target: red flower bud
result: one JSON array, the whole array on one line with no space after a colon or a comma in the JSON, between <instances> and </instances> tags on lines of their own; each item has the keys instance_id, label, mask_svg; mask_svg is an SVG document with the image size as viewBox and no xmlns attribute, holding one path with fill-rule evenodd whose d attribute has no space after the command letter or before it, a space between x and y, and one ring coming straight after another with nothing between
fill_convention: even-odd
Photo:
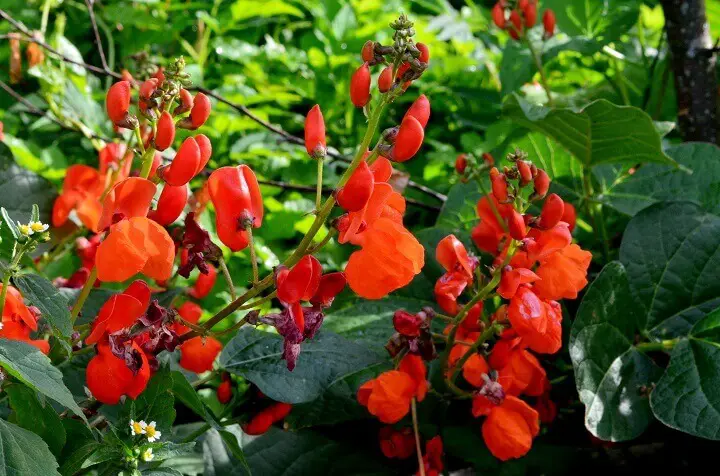
<instances>
[{"instance_id":1,"label":"red flower bud","mask_svg":"<svg viewBox=\"0 0 720 476\"><path fill-rule=\"evenodd\" d=\"M547 173L542 169L538 169L537 174L534 179L534 190L537 195L541 198L545 196L549 189L550 183L550 179Z\"/></svg>"},{"instance_id":2,"label":"red flower bud","mask_svg":"<svg viewBox=\"0 0 720 476\"><path fill-rule=\"evenodd\" d=\"M197 174L201 161L201 153L200 148L196 139L192 137L188 137L182 144L170 165L158 169L159 176L169 184L175 186L185 185Z\"/></svg>"},{"instance_id":3,"label":"red flower bud","mask_svg":"<svg viewBox=\"0 0 720 476\"><path fill-rule=\"evenodd\" d=\"M294 266L289 270L285 269L278 273L277 284L277 297L282 301L289 304L293 304L302 301L309 301L315 294L319 287L322 274L322 269L321 265L317 259L311 255L306 255Z\"/></svg>"},{"instance_id":4,"label":"red flower bud","mask_svg":"<svg viewBox=\"0 0 720 476\"><path fill-rule=\"evenodd\" d=\"M526 28L532 28L536 24L537 18L537 7L535 3L529 3L523 10L524 22Z\"/></svg>"},{"instance_id":5,"label":"red flower bud","mask_svg":"<svg viewBox=\"0 0 720 476\"><path fill-rule=\"evenodd\" d=\"M380 156L370 167L370 169L373 173L375 183L376 182L388 182L388 181L392 175L393 171L392 165L388 159L384 157Z\"/></svg>"},{"instance_id":6,"label":"red flower bud","mask_svg":"<svg viewBox=\"0 0 720 476\"><path fill-rule=\"evenodd\" d=\"M531 182L533 178L532 177L532 171L529 163L519 159L516 163L517 169L520 175L520 186L524 186Z\"/></svg>"},{"instance_id":7,"label":"red flower bud","mask_svg":"<svg viewBox=\"0 0 720 476\"><path fill-rule=\"evenodd\" d=\"M344 209L350 212L355 212L363 209L367 203L372 193L374 186L374 177L372 172L366 162L362 161L353 173L345 186L340 189L337 194L337 203Z\"/></svg>"},{"instance_id":8,"label":"red flower bud","mask_svg":"<svg viewBox=\"0 0 720 476\"><path fill-rule=\"evenodd\" d=\"M132 83L134 79L133 78L131 74L127 69L123 69L121 72L121 78L123 81L127 81Z\"/></svg>"},{"instance_id":9,"label":"red flower bud","mask_svg":"<svg viewBox=\"0 0 720 476\"><path fill-rule=\"evenodd\" d=\"M510 15L510 20L513 26L509 30L510 36L514 39L518 41L523 31L522 26L522 20L517 10L513 10Z\"/></svg>"},{"instance_id":10,"label":"red flower bud","mask_svg":"<svg viewBox=\"0 0 720 476\"><path fill-rule=\"evenodd\" d=\"M456 170L458 174L464 174L465 171L467 167L467 161L466 154L461 154L457 156L455 163L455 170Z\"/></svg>"},{"instance_id":11,"label":"red flower bud","mask_svg":"<svg viewBox=\"0 0 720 476\"><path fill-rule=\"evenodd\" d=\"M166 226L174 222L180 215L184 209L188 198L188 189L187 184L175 187L167 184L164 187L158 200L156 209L152 211L148 214L148 218L152 219L161 225Z\"/></svg>"},{"instance_id":12,"label":"red flower bud","mask_svg":"<svg viewBox=\"0 0 720 476\"><path fill-rule=\"evenodd\" d=\"M401 310L397 310L393 316L393 325L396 331L402 335L408 337L418 337L420 334L420 328L424 321L420 316Z\"/></svg>"},{"instance_id":13,"label":"red flower bud","mask_svg":"<svg viewBox=\"0 0 720 476\"><path fill-rule=\"evenodd\" d=\"M405 117L410 116L414 116L424 129L428 122L430 115L430 106L429 101L424 94L418 97L411 106L406 113Z\"/></svg>"},{"instance_id":14,"label":"red flower bud","mask_svg":"<svg viewBox=\"0 0 720 476\"><path fill-rule=\"evenodd\" d=\"M381 73L378 79L378 88L381 93L385 93L385 92L389 91L392 86L393 80L393 70L392 66L386 66Z\"/></svg>"},{"instance_id":15,"label":"red flower bud","mask_svg":"<svg viewBox=\"0 0 720 476\"><path fill-rule=\"evenodd\" d=\"M489 153L488 154L487 152L482 154L482 158L485 163L486 164L490 166L494 165L495 161L493 156Z\"/></svg>"},{"instance_id":16,"label":"red flower bud","mask_svg":"<svg viewBox=\"0 0 720 476\"><path fill-rule=\"evenodd\" d=\"M492 10L492 17L493 21L498 28L504 29L506 25L505 10L503 4L499 0L494 6Z\"/></svg>"},{"instance_id":17,"label":"red flower bud","mask_svg":"<svg viewBox=\"0 0 720 476\"><path fill-rule=\"evenodd\" d=\"M414 156L421 147L424 137L424 131L421 123L413 115L406 115L402 122L396 137L395 143L391 150L391 155L392 159L398 162L403 162L408 160Z\"/></svg>"},{"instance_id":18,"label":"red flower bud","mask_svg":"<svg viewBox=\"0 0 720 476\"><path fill-rule=\"evenodd\" d=\"M163 151L172 145L175 137L175 125L172 116L165 110L161 115L157 125L157 132L154 140L155 148L159 151Z\"/></svg>"},{"instance_id":19,"label":"red flower bud","mask_svg":"<svg viewBox=\"0 0 720 476\"><path fill-rule=\"evenodd\" d=\"M142 100L146 101L150 100L152 95L156 90L158 86L158 79L154 78L151 78L142 83L139 89L139 96Z\"/></svg>"},{"instance_id":20,"label":"red flower bud","mask_svg":"<svg viewBox=\"0 0 720 476\"><path fill-rule=\"evenodd\" d=\"M119 81L111 86L107 93L106 102L106 107L108 116L113 123L117 124L123 121L127 116L130 104L130 83L127 81Z\"/></svg>"},{"instance_id":21,"label":"red flower bud","mask_svg":"<svg viewBox=\"0 0 720 476\"><path fill-rule=\"evenodd\" d=\"M231 400L232 396L232 385L230 380L226 378L218 387L216 393L217 398L220 403L225 404Z\"/></svg>"},{"instance_id":22,"label":"red flower bud","mask_svg":"<svg viewBox=\"0 0 720 476\"><path fill-rule=\"evenodd\" d=\"M520 213L513 209L512 212L508 218L508 226L510 235L513 239L518 240L522 240L527 235L527 230L523 216Z\"/></svg>"},{"instance_id":23,"label":"red flower bud","mask_svg":"<svg viewBox=\"0 0 720 476\"><path fill-rule=\"evenodd\" d=\"M202 126L207 120L211 111L211 104L209 99L204 93L198 92L193 101L193 105L189 117L185 118L178 123L178 126L187 129L194 130Z\"/></svg>"},{"instance_id":24,"label":"red flower bud","mask_svg":"<svg viewBox=\"0 0 720 476\"><path fill-rule=\"evenodd\" d=\"M224 244L234 251L239 251L247 247L249 240L245 227L247 223L256 228L261 226L264 212L262 198L256 176L246 164L235 167L221 167L213 172L208 180L208 190L216 211L216 225L218 236Z\"/></svg>"},{"instance_id":25,"label":"red flower bud","mask_svg":"<svg viewBox=\"0 0 720 476\"><path fill-rule=\"evenodd\" d=\"M548 196L543 206L538 223L538 226L542 229L551 229L562 219L564 212L564 202L558 195L553 193Z\"/></svg>"},{"instance_id":26,"label":"red flower bud","mask_svg":"<svg viewBox=\"0 0 720 476\"><path fill-rule=\"evenodd\" d=\"M576 210L574 206L570 203L564 202L564 211L561 220L569 225L569 231L572 232L576 225Z\"/></svg>"},{"instance_id":27,"label":"red flower bud","mask_svg":"<svg viewBox=\"0 0 720 476\"><path fill-rule=\"evenodd\" d=\"M526 9L530 3L530 1L528 0L519 0L517 6L518 9L522 11Z\"/></svg>"},{"instance_id":28,"label":"red flower bud","mask_svg":"<svg viewBox=\"0 0 720 476\"><path fill-rule=\"evenodd\" d=\"M430 54L428 46L423 43L418 42L415 46L420 51L420 55L418 59L420 62L424 63L428 63L430 58Z\"/></svg>"},{"instance_id":29,"label":"red flower bud","mask_svg":"<svg viewBox=\"0 0 720 476\"><path fill-rule=\"evenodd\" d=\"M370 89L371 79L369 67L367 63L363 63L354 73L351 79L350 88L350 95L352 103L357 107L364 107L369 102L370 96Z\"/></svg>"},{"instance_id":30,"label":"red flower bud","mask_svg":"<svg viewBox=\"0 0 720 476\"><path fill-rule=\"evenodd\" d=\"M374 52L375 42L369 39L362 47L361 55L364 62L369 62L373 60L375 55Z\"/></svg>"},{"instance_id":31,"label":"red flower bud","mask_svg":"<svg viewBox=\"0 0 720 476\"><path fill-rule=\"evenodd\" d=\"M179 104L172 113L175 115L179 115L191 110L194 104L194 100L191 93L185 89L180 89L179 96Z\"/></svg>"},{"instance_id":32,"label":"red flower bud","mask_svg":"<svg viewBox=\"0 0 720 476\"><path fill-rule=\"evenodd\" d=\"M553 37L555 30L556 20L554 12L550 9L546 9L543 15L543 22L545 33L547 37Z\"/></svg>"},{"instance_id":33,"label":"red flower bud","mask_svg":"<svg viewBox=\"0 0 720 476\"><path fill-rule=\"evenodd\" d=\"M212 154L212 145L209 139L203 134L199 134L193 137L197 143L200 150L200 161L197 169L195 175L199 174L205 167L210 158Z\"/></svg>"},{"instance_id":34,"label":"red flower bud","mask_svg":"<svg viewBox=\"0 0 720 476\"><path fill-rule=\"evenodd\" d=\"M196 299L202 299L210 293L215 284L217 276L217 271L212 265L208 265L208 273L206 274L200 273L193 287L187 292L190 296Z\"/></svg>"},{"instance_id":35,"label":"red flower bud","mask_svg":"<svg viewBox=\"0 0 720 476\"><path fill-rule=\"evenodd\" d=\"M305 144L307 152L312 158L317 158L322 159L326 154L326 132L324 120L320 107L316 104L308 113L305 120Z\"/></svg>"},{"instance_id":36,"label":"red flower bud","mask_svg":"<svg viewBox=\"0 0 720 476\"><path fill-rule=\"evenodd\" d=\"M490 179L492 188L492 192L495 198L499 202L504 203L508 201L508 185L507 180L504 174L501 174L497 168L493 167L490 171Z\"/></svg>"}]
</instances>

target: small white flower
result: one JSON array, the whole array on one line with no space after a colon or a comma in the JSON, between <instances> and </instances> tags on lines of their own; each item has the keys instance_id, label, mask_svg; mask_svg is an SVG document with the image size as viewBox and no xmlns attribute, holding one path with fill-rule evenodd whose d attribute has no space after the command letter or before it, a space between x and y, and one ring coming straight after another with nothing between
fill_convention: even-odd
<instances>
[{"instance_id":1,"label":"small white flower","mask_svg":"<svg viewBox=\"0 0 720 476\"><path fill-rule=\"evenodd\" d=\"M152 443L159 440L161 436L161 432L156 429L156 423L157 422L153 421L145 426L145 433L149 442Z\"/></svg>"},{"instance_id":2,"label":"small white flower","mask_svg":"<svg viewBox=\"0 0 720 476\"><path fill-rule=\"evenodd\" d=\"M130 424L131 434L133 436L145 434L147 426L146 422L142 421L143 420L139 421L130 420Z\"/></svg>"},{"instance_id":3,"label":"small white flower","mask_svg":"<svg viewBox=\"0 0 720 476\"><path fill-rule=\"evenodd\" d=\"M0 330L2 330L4 326L4 325L0 320Z\"/></svg>"},{"instance_id":4,"label":"small white flower","mask_svg":"<svg viewBox=\"0 0 720 476\"><path fill-rule=\"evenodd\" d=\"M148 462L153 460L154 456L152 448L147 448L142 454L141 456L143 460L143 461Z\"/></svg>"},{"instance_id":5,"label":"small white flower","mask_svg":"<svg viewBox=\"0 0 720 476\"><path fill-rule=\"evenodd\" d=\"M34 221L36 222L30 222L28 225L33 232L37 233L41 233L46 231L50 228L48 224L43 224L43 223L39 221Z\"/></svg>"},{"instance_id":6,"label":"small white flower","mask_svg":"<svg viewBox=\"0 0 720 476\"><path fill-rule=\"evenodd\" d=\"M22 235L29 236L33 234L34 232L30 226L29 225L25 225L18 222L17 225L18 229Z\"/></svg>"}]
</instances>

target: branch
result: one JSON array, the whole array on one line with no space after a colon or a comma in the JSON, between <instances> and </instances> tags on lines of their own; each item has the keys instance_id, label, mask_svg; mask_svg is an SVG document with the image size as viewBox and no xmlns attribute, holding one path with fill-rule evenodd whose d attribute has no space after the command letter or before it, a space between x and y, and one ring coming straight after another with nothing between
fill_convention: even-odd
<instances>
[{"instance_id":1,"label":"branch","mask_svg":"<svg viewBox=\"0 0 720 476\"><path fill-rule=\"evenodd\" d=\"M87 7L95 38L97 45L98 52L100 57L104 72L107 74L112 72L108 66L102 44L96 20L94 12L94 6L95 0L85 0Z\"/></svg>"}]
</instances>

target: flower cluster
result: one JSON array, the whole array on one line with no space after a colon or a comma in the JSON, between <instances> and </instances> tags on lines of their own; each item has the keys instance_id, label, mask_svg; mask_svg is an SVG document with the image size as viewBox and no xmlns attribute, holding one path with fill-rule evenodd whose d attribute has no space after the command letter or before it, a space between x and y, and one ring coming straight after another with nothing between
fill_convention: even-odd
<instances>
[{"instance_id":1,"label":"flower cluster","mask_svg":"<svg viewBox=\"0 0 720 476\"><path fill-rule=\"evenodd\" d=\"M512 165L501 171L485 158L475 170L466 170L471 162L464 156L460 162L462 173L483 183L487 171L492 192L482 197L477 204L479 222L472 231L472 239L477 248L493 256L489 278L483 274L479 259L472 256L457 236L449 235L440 240L436 249L436 258L445 271L435 284L435 299L446 316L426 309L417 314L396 311L393 321L396 333L386 346L393 357L398 357L396 370L388 371L362 385L357 393L358 401L383 423L397 423L408 414L416 402L422 402L426 392L425 361L436 357L429 329L432 318L448 321L441 343L445 345L440 360L445 386L436 391L450 391L451 395L472 399L472 415L483 418L482 434L491 453L502 460L520 457L528 452L539 429L539 421L551 421L556 411L554 403L549 399L550 383L536 354L552 354L560 349L562 337L562 312L558 299L575 299L587 283L586 274L592 255L571 242L576 210L555 194L549 194L550 179L546 172L533 165L521 151L508 155ZM537 217L529 213L531 206L544 198L544 202ZM525 401L524 396L535 398L535 408Z\"/></svg>"},{"instance_id":2,"label":"flower cluster","mask_svg":"<svg viewBox=\"0 0 720 476\"><path fill-rule=\"evenodd\" d=\"M537 0L519 0L515 2L511 0L499 0L494 6L491 13L493 21L497 27L508 31L508 34L515 40L519 40L525 36L525 30L534 27L537 21L538 13ZM542 19L545 37L549 38L553 36L555 32L555 15L552 9L546 9L543 14Z\"/></svg>"},{"instance_id":3,"label":"flower cluster","mask_svg":"<svg viewBox=\"0 0 720 476\"><path fill-rule=\"evenodd\" d=\"M48 340L43 339L33 339L30 334L38 330L38 320L41 312L34 306L28 307L24 302L23 297L17 289L9 285L5 288L0 283L0 293L6 296L2 310L2 319L0 322L0 337L15 340L23 341L36 347L44 353L47 354L50 348Z\"/></svg>"}]
</instances>

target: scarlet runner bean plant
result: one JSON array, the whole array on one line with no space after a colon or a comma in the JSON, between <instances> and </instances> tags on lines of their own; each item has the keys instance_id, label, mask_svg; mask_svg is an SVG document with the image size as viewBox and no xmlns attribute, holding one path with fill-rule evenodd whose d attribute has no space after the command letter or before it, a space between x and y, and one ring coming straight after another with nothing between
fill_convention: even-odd
<instances>
[{"instance_id":1,"label":"scarlet runner bean plant","mask_svg":"<svg viewBox=\"0 0 720 476\"><path fill-rule=\"evenodd\" d=\"M692 455L713 447L697 438L716 439L718 265L717 148L710 144L668 145L677 138L668 124L653 121L647 98L634 99L633 51L641 50L654 99L653 72L665 53L662 42L653 50L655 12L624 4L597 13L587 2L504 0L485 7L476 2L430 17L431 4L414 5L387 26L391 4L382 7L382 29L368 19L376 10L369 2L324 2L322 22L312 6L286 2L215 2L186 22L167 21L187 55L168 60L155 55L177 51L147 44L137 18L167 14L173 7L131 4L107 31L115 2L86 3L96 63L69 54L60 14L54 34L47 34L50 13L78 8L45 2L38 31L31 31L2 8L0 15L9 24L11 82L0 86L22 105L3 112L0 128L0 442L4 448L1 469L14 474L447 474L461 471L482 474L565 474L631 464L647 452L662 469L695 464L691 455L674 463L665 439ZM45 136L49 126L84 136L77 155L57 172L35 172L69 142L64 134L34 163L20 136ZM274 21L246 24L248 31L266 31L262 46L245 40L242 15ZM292 23L306 7L313 22ZM67 106L91 91L83 108ZM607 79L593 88L575 83ZM192 22L192 41L180 23ZM626 26L633 10L641 20ZM114 71L119 56L126 69Z\"/></svg>"}]
</instances>

